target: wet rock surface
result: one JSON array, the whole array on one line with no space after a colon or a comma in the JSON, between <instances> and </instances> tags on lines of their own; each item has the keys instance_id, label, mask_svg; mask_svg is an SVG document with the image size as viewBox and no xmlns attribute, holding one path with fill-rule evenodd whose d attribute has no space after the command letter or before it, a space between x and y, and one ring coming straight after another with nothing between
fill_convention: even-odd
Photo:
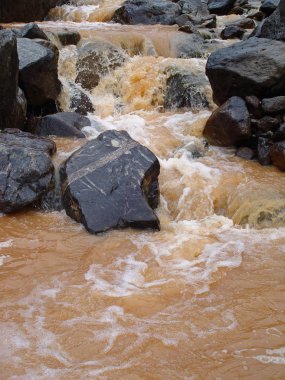
<instances>
[{"instance_id":1,"label":"wet rock surface","mask_svg":"<svg viewBox=\"0 0 285 380\"><path fill-rule=\"evenodd\" d=\"M52 115L48 115L35 121L33 131L37 135L41 136L45 136L52 135L62 137L70 137L85 138L85 136L81 129L87 126L90 126L91 124L90 120L84 116L78 114L74 112L63 112Z\"/></svg>"},{"instance_id":2,"label":"wet rock surface","mask_svg":"<svg viewBox=\"0 0 285 380\"><path fill-rule=\"evenodd\" d=\"M85 146L73 154L65 163L60 171L62 186L62 194L63 204L67 214L78 222L83 223L87 230L92 233L100 233L111 229L129 227L159 229L159 221L153 210L158 204L159 198L158 177L160 169L159 162L152 152L132 139L126 132L108 131L101 134L97 139L89 141Z\"/></svg>"},{"instance_id":3,"label":"wet rock surface","mask_svg":"<svg viewBox=\"0 0 285 380\"><path fill-rule=\"evenodd\" d=\"M80 48L78 53L79 57L77 63L77 72L76 83L80 83L84 89L91 89L97 86L101 78L102 77L116 68L120 66L125 62L126 58L124 51L120 49L107 42L103 41L96 41L94 42L90 42L84 45Z\"/></svg>"},{"instance_id":4,"label":"wet rock surface","mask_svg":"<svg viewBox=\"0 0 285 380\"><path fill-rule=\"evenodd\" d=\"M33 106L41 106L51 100L56 100L60 92L61 86L58 76L58 68L57 70L58 57L52 49L44 46L32 40L24 38L19 38L17 41L19 60L20 80L20 85L24 92L29 104ZM51 42L47 42L49 47Z\"/></svg>"},{"instance_id":5,"label":"wet rock surface","mask_svg":"<svg viewBox=\"0 0 285 380\"><path fill-rule=\"evenodd\" d=\"M18 89L18 56L16 39L12 31L6 30L1 30L0 33L0 104L0 129L3 129L11 127L17 127L22 128L22 126L15 117L15 114Z\"/></svg>"},{"instance_id":6,"label":"wet rock surface","mask_svg":"<svg viewBox=\"0 0 285 380\"><path fill-rule=\"evenodd\" d=\"M112 20L118 23L127 24L162 24L171 25L175 24L175 18L181 14L181 9L179 5L171 1L167 0L128 0L124 2L122 7L115 11L114 15Z\"/></svg>"},{"instance_id":7,"label":"wet rock surface","mask_svg":"<svg viewBox=\"0 0 285 380\"><path fill-rule=\"evenodd\" d=\"M274 144L273 145L270 150L270 157L274 165L278 168L283 171L285 171L285 141L281 141Z\"/></svg>"},{"instance_id":8,"label":"wet rock surface","mask_svg":"<svg viewBox=\"0 0 285 380\"><path fill-rule=\"evenodd\" d=\"M285 5L282 4L282 1L280 1L279 6L270 16L264 19L256 29L254 33L255 36L261 38L266 38L274 40L285 41Z\"/></svg>"},{"instance_id":9,"label":"wet rock surface","mask_svg":"<svg viewBox=\"0 0 285 380\"><path fill-rule=\"evenodd\" d=\"M251 136L250 117L244 100L238 97L232 97L211 115L206 124L204 131L204 135L211 144L223 146L230 146L240 144Z\"/></svg>"},{"instance_id":10,"label":"wet rock surface","mask_svg":"<svg viewBox=\"0 0 285 380\"><path fill-rule=\"evenodd\" d=\"M8 213L19 210L24 207L33 205L41 199L54 185L54 168L49 154L55 151L55 145L51 140L43 139L21 131L11 129L0 132L0 158L1 162L0 185L0 212Z\"/></svg>"},{"instance_id":11,"label":"wet rock surface","mask_svg":"<svg viewBox=\"0 0 285 380\"><path fill-rule=\"evenodd\" d=\"M249 39L238 43L226 48L218 50L209 57L206 68L206 73L210 81L213 91L213 99L219 105L226 101L230 96L239 96L244 97L248 95L256 95L262 98L285 94L285 43L278 41L273 41L268 39L254 38Z\"/></svg>"}]
</instances>

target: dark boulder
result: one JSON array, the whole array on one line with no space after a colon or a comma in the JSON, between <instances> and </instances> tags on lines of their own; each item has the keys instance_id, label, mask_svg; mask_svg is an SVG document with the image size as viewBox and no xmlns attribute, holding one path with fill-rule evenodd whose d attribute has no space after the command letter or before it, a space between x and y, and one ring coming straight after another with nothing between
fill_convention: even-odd
<instances>
[{"instance_id":1,"label":"dark boulder","mask_svg":"<svg viewBox=\"0 0 285 380\"><path fill-rule=\"evenodd\" d=\"M266 38L274 40L285 41L285 1L281 0L277 9L268 17L263 20L258 26L254 32L253 35L260 38Z\"/></svg>"},{"instance_id":2,"label":"dark boulder","mask_svg":"<svg viewBox=\"0 0 285 380\"><path fill-rule=\"evenodd\" d=\"M206 76L202 73L198 74L192 73L186 70L184 71L175 70L167 74L169 75L166 84L166 88L164 100L164 106L166 109L170 109L189 108L194 111L200 110L209 107L209 102L206 95L208 82Z\"/></svg>"},{"instance_id":3,"label":"dark boulder","mask_svg":"<svg viewBox=\"0 0 285 380\"><path fill-rule=\"evenodd\" d=\"M181 9L181 13L184 14L190 14L197 17L204 17L209 15L208 7L206 2L199 0L179 0L178 3Z\"/></svg>"},{"instance_id":4,"label":"dark boulder","mask_svg":"<svg viewBox=\"0 0 285 380\"><path fill-rule=\"evenodd\" d=\"M273 165L274 165L278 168L283 171L285 171L285 141L281 141L272 145L271 149L270 150L270 155Z\"/></svg>"},{"instance_id":5,"label":"dark boulder","mask_svg":"<svg viewBox=\"0 0 285 380\"><path fill-rule=\"evenodd\" d=\"M262 108L265 113L273 114L284 113L285 111L285 96L280 96L278 97L263 99L261 103Z\"/></svg>"},{"instance_id":6,"label":"dark boulder","mask_svg":"<svg viewBox=\"0 0 285 380\"><path fill-rule=\"evenodd\" d=\"M160 169L159 162L152 152L132 139L125 131L112 131L103 132L97 139L89 141L86 145L74 153L64 164L60 171L62 183L62 194L63 204L67 214L78 222L83 223L87 230L92 233L100 233L111 229L131 227L138 228L150 228L158 230L160 228L159 221L153 210L158 204L159 198L158 177Z\"/></svg>"},{"instance_id":7,"label":"dark boulder","mask_svg":"<svg viewBox=\"0 0 285 380\"><path fill-rule=\"evenodd\" d=\"M30 23L26 25L20 30L20 34L19 37L31 39L39 39L48 40L48 38L46 34L42 31L36 23Z\"/></svg>"},{"instance_id":8,"label":"dark boulder","mask_svg":"<svg viewBox=\"0 0 285 380\"><path fill-rule=\"evenodd\" d=\"M238 97L233 97L216 110L213 113L208 120L203 133L209 142L210 144L222 146L231 146L240 144L251 136L250 117L244 100Z\"/></svg>"},{"instance_id":9,"label":"dark boulder","mask_svg":"<svg viewBox=\"0 0 285 380\"><path fill-rule=\"evenodd\" d=\"M227 26L222 30L221 34L221 38L224 40L231 39L235 38L242 39L243 36L245 32L246 31L242 28L234 25L232 26Z\"/></svg>"},{"instance_id":10,"label":"dark boulder","mask_svg":"<svg viewBox=\"0 0 285 380\"><path fill-rule=\"evenodd\" d=\"M88 43L80 48L78 54L79 55L76 67L77 71L76 83L80 83L82 87L89 90L97 86L99 82L102 77L123 64L126 60L126 56L122 49L116 47L108 42L102 41L97 41Z\"/></svg>"},{"instance_id":11,"label":"dark boulder","mask_svg":"<svg viewBox=\"0 0 285 380\"><path fill-rule=\"evenodd\" d=\"M66 0L12 0L0 0L0 22L6 22L20 21L25 22L36 21L40 21L44 19L47 15L49 10L55 6L63 4Z\"/></svg>"},{"instance_id":12,"label":"dark boulder","mask_svg":"<svg viewBox=\"0 0 285 380\"><path fill-rule=\"evenodd\" d=\"M206 68L206 73L210 81L213 91L213 100L219 105L224 103L229 97L234 96L246 97L249 94L258 96L262 98L281 95L285 93L285 44L279 41L273 41L268 39L254 38L249 38L248 40L240 42L229 47L218 50L211 54L208 60Z\"/></svg>"},{"instance_id":13,"label":"dark boulder","mask_svg":"<svg viewBox=\"0 0 285 380\"><path fill-rule=\"evenodd\" d=\"M208 9L211 14L222 15L227 15L233 7L235 3L235 0L209 0L208 3Z\"/></svg>"},{"instance_id":14,"label":"dark boulder","mask_svg":"<svg viewBox=\"0 0 285 380\"><path fill-rule=\"evenodd\" d=\"M3 129L11 127L21 127L21 125L17 125L18 121L15 117L17 93L18 91L18 59L16 38L11 30L2 30L0 33L0 129Z\"/></svg>"},{"instance_id":15,"label":"dark boulder","mask_svg":"<svg viewBox=\"0 0 285 380\"><path fill-rule=\"evenodd\" d=\"M80 34L76 31L63 30L56 33L57 36L62 45L62 46L73 45L77 45L79 42L81 38Z\"/></svg>"},{"instance_id":16,"label":"dark boulder","mask_svg":"<svg viewBox=\"0 0 285 380\"><path fill-rule=\"evenodd\" d=\"M52 115L48 115L42 118L38 119L36 123L34 123L34 128L33 132L40 136L47 136L52 135L62 137L70 137L85 138L85 136L81 129L87 126L90 126L91 124L90 120L84 116L78 114L74 112L62 112Z\"/></svg>"},{"instance_id":17,"label":"dark boulder","mask_svg":"<svg viewBox=\"0 0 285 380\"><path fill-rule=\"evenodd\" d=\"M256 118L260 118L264 115L263 111L261 107L261 103L259 99L259 98L254 95L248 95L250 96L246 96L245 99L249 112L252 116Z\"/></svg>"},{"instance_id":18,"label":"dark boulder","mask_svg":"<svg viewBox=\"0 0 285 380\"><path fill-rule=\"evenodd\" d=\"M179 5L169 0L126 0L120 8L116 10L112 18L113 21L118 23L125 24L162 24L171 25L175 24L175 18L181 14L181 9Z\"/></svg>"},{"instance_id":19,"label":"dark boulder","mask_svg":"<svg viewBox=\"0 0 285 380\"><path fill-rule=\"evenodd\" d=\"M6 213L16 211L26 206L34 205L37 202L49 191L54 187L54 168L50 156L47 152L51 150L53 142L16 130L8 130L0 133L0 159L1 163L0 184L0 211Z\"/></svg>"},{"instance_id":20,"label":"dark boulder","mask_svg":"<svg viewBox=\"0 0 285 380\"><path fill-rule=\"evenodd\" d=\"M58 76L58 71L57 66L58 62L58 58L52 49L42 46L38 43L26 38L20 38L17 40L19 60L20 80L20 85L24 92L29 105L36 106L41 106L51 100L56 100L60 92L61 86Z\"/></svg>"}]
</instances>

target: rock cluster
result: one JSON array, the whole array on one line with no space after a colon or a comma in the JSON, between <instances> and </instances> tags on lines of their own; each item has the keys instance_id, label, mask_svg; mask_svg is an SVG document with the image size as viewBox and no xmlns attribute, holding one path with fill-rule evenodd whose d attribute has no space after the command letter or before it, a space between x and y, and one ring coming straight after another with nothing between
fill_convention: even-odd
<instances>
[{"instance_id":1,"label":"rock cluster","mask_svg":"<svg viewBox=\"0 0 285 380\"><path fill-rule=\"evenodd\" d=\"M282 0L276 10L258 26L251 37L227 48L218 50L210 56L207 63L206 72L211 84L215 103L219 106L210 117L203 133L210 143L223 146L238 146L237 155L248 159L257 158L262 165L272 164L285 171L285 57L284 28L285 2ZM270 24L275 26L269 27Z\"/></svg>"}]
</instances>

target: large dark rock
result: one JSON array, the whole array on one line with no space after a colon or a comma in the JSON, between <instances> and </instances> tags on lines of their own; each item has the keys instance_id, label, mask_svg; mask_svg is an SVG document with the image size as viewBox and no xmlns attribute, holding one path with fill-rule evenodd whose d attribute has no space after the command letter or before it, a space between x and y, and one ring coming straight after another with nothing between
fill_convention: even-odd
<instances>
[{"instance_id":1,"label":"large dark rock","mask_svg":"<svg viewBox=\"0 0 285 380\"><path fill-rule=\"evenodd\" d=\"M260 7L260 11L261 11L266 15L268 16L273 13L276 9L278 5L280 0L264 0L261 5Z\"/></svg>"},{"instance_id":2,"label":"large dark rock","mask_svg":"<svg viewBox=\"0 0 285 380\"><path fill-rule=\"evenodd\" d=\"M209 0L208 3L208 9L211 14L224 15L228 14L233 7L235 3L235 0Z\"/></svg>"},{"instance_id":3,"label":"large dark rock","mask_svg":"<svg viewBox=\"0 0 285 380\"><path fill-rule=\"evenodd\" d=\"M13 33L9 30L2 30L0 33L0 129L3 129L11 127L22 127L19 125L17 125L17 120L15 120L16 100L18 89L18 59L16 38L15 38Z\"/></svg>"},{"instance_id":4,"label":"large dark rock","mask_svg":"<svg viewBox=\"0 0 285 380\"><path fill-rule=\"evenodd\" d=\"M257 37L262 38L266 38L276 40L285 41L285 0L281 0L277 9L268 17L263 20L258 26L253 34Z\"/></svg>"},{"instance_id":5,"label":"large dark rock","mask_svg":"<svg viewBox=\"0 0 285 380\"><path fill-rule=\"evenodd\" d=\"M204 131L204 135L211 144L222 146L231 146L240 144L251 136L250 117L244 100L238 97L233 97L216 110L213 113L207 121Z\"/></svg>"},{"instance_id":6,"label":"large dark rock","mask_svg":"<svg viewBox=\"0 0 285 380\"><path fill-rule=\"evenodd\" d=\"M181 13L191 15L196 17L203 18L209 16L209 12L207 7L207 3L200 0L178 0L178 4L181 8Z\"/></svg>"},{"instance_id":7,"label":"large dark rock","mask_svg":"<svg viewBox=\"0 0 285 380\"><path fill-rule=\"evenodd\" d=\"M6 213L16 211L26 206L32 205L39 201L47 192L53 188L54 184L54 167L50 157L47 152L52 145L48 140L33 136L27 133L22 132L18 130L8 130L0 133L0 160L1 164L0 181L0 211Z\"/></svg>"},{"instance_id":8,"label":"large dark rock","mask_svg":"<svg viewBox=\"0 0 285 380\"><path fill-rule=\"evenodd\" d=\"M202 73L192 73L186 70L185 71L173 70L168 76L167 83L164 100L164 106L166 109L189 108L194 111L200 110L209 107L209 102L206 95L208 82L206 76Z\"/></svg>"},{"instance_id":9,"label":"large dark rock","mask_svg":"<svg viewBox=\"0 0 285 380\"><path fill-rule=\"evenodd\" d=\"M171 25L175 24L175 18L181 14L181 9L179 5L169 0L127 0L120 8L116 10L113 16L112 20L118 23L125 24L162 24Z\"/></svg>"},{"instance_id":10,"label":"large dark rock","mask_svg":"<svg viewBox=\"0 0 285 380\"><path fill-rule=\"evenodd\" d=\"M262 98L285 94L285 44L279 41L274 41L267 39L251 38L226 48L218 50L211 54L208 60L206 68L206 73L209 78L213 91L213 99L219 105L224 103L229 97L234 96L244 97L249 94L258 96Z\"/></svg>"},{"instance_id":11,"label":"large dark rock","mask_svg":"<svg viewBox=\"0 0 285 380\"><path fill-rule=\"evenodd\" d=\"M102 77L123 64L126 60L126 56L122 50L107 42L103 41L97 41L88 43L80 48L78 54L79 55L76 67L77 67L77 72L76 83L80 83L82 87L89 90L97 86L101 78Z\"/></svg>"},{"instance_id":12,"label":"large dark rock","mask_svg":"<svg viewBox=\"0 0 285 380\"><path fill-rule=\"evenodd\" d=\"M51 8L61 4L65 2L65 0L12 0L0 0L0 22L7 22L20 21L24 22L37 21L43 20L46 15Z\"/></svg>"},{"instance_id":13,"label":"large dark rock","mask_svg":"<svg viewBox=\"0 0 285 380\"><path fill-rule=\"evenodd\" d=\"M49 115L39 119L34 126L34 133L40 136L47 136L52 135L62 137L70 137L85 138L85 136L81 129L92 124L89 119L74 112L62 112L53 115Z\"/></svg>"},{"instance_id":14,"label":"large dark rock","mask_svg":"<svg viewBox=\"0 0 285 380\"><path fill-rule=\"evenodd\" d=\"M270 155L273 165L274 165L280 169L280 170L285 171L285 141L281 141L274 144L273 144L270 150Z\"/></svg>"},{"instance_id":15,"label":"large dark rock","mask_svg":"<svg viewBox=\"0 0 285 380\"><path fill-rule=\"evenodd\" d=\"M108 131L101 134L97 139L89 141L85 146L74 153L65 163L60 171L62 183L62 194L63 204L68 215L77 221L83 223L87 230L92 233L100 233L111 229L130 227L160 229L159 221L153 210L158 204L159 198L158 177L160 169L159 162L152 152L132 139L126 132Z\"/></svg>"},{"instance_id":16,"label":"large dark rock","mask_svg":"<svg viewBox=\"0 0 285 380\"><path fill-rule=\"evenodd\" d=\"M32 40L24 38L17 39L19 60L20 80L20 85L24 92L29 105L36 106L41 106L51 100L56 100L60 92L61 86L58 76L58 71L57 66L58 62L58 58L52 49L41 45L38 43Z\"/></svg>"}]
</instances>

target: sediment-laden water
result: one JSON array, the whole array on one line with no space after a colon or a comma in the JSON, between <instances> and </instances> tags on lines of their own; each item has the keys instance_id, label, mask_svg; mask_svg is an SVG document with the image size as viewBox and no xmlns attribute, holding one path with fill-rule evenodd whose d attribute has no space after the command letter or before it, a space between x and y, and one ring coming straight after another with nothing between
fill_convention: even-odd
<instances>
[{"instance_id":1,"label":"sediment-laden water","mask_svg":"<svg viewBox=\"0 0 285 380\"><path fill-rule=\"evenodd\" d=\"M1 340L0 347L1 379L20 380L122 379L127 380L152 379L214 380L255 379L281 380L285 378L285 317L284 313L285 237L285 201L284 174L276 169L238 158L233 150L206 146L202 136L203 127L210 113L209 109L162 112L167 67L183 67L203 77L206 59L175 59L169 41L179 34L177 27L155 26L124 26L105 23L121 1L79 1L52 11L48 22L41 24L46 31L67 27L79 31L83 38L100 38L124 47L129 56L125 64L103 79L90 95L97 112L91 115L92 125L84 130L90 139L107 129L126 130L133 138L148 147L159 157L161 165L160 185L161 200L158 212L162 227L160 232L127 230L109 232L100 236L91 235L62 212L45 213L33 211L0 216L0 289L1 295L0 322ZM59 71L64 87L60 102L67 111L71 89L68 83L75 80L76 47L61 48ZM79 140L57 139L58 152L54 162L58 165L85 142ZM210 87L206 85L203 90L212 108ZM147 46L154 46L159 56L147 55Z\"/></svg>"}]
</instances>

